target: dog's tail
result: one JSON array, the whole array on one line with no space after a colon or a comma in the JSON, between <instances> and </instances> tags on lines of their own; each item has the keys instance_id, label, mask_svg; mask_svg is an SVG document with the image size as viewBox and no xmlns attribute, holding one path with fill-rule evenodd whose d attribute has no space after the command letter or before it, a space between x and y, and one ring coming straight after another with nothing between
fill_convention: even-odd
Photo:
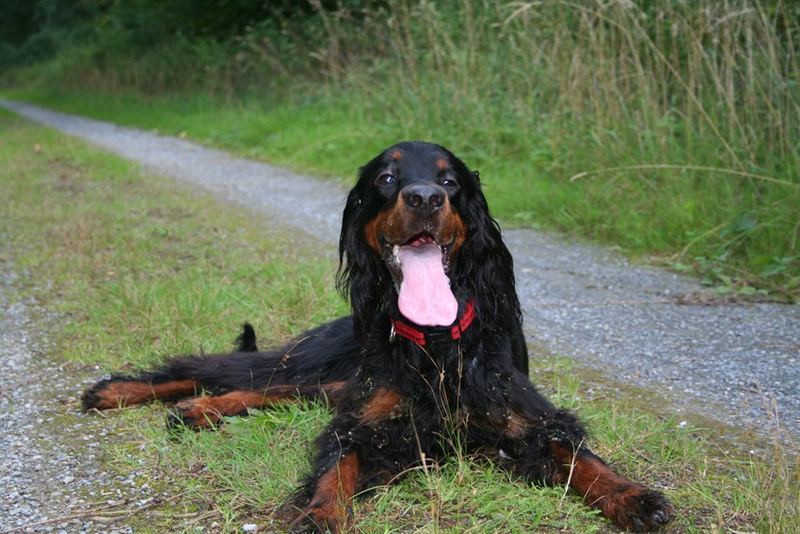
<instances>
[{"instance_id":1,"label":"dog's tail","mask_svg":"<svg viewBox=\"0 0 800 534\"><path fill-rule=\"evenodd\" d=\"M352 317L347 316L308 331L283 347L268 351L257 351L255 331L250 324L245 323L236 341L236 349L233 353L202 356L185 356L168 359L161 367L132 376L115 375L95 383L82 394L83 410L116 408L158 400L173 400L206 392L220 394L232 391L254 391L272 395L311 397L336 389L355 373L359 361L361 346L354 338Z\"/></svg>"},{"instance_id":2,"label":"dog's tail","mask_svg":"<svg viewBox=\"0 0 800 534\"><path fill-rule=\"evenodd\" d=\"M245 322L242 326L242 331L237 337L235 341L235 351L240 352L258 352L258 348L256 342L256 337L254 327L249 323Z\"/></svg>"}]
</instances>

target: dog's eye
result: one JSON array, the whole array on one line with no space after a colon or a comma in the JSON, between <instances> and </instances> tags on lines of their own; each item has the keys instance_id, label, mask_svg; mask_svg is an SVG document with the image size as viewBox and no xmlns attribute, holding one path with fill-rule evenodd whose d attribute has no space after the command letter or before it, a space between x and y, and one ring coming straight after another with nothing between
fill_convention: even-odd
<instances>
[{"instance_id":1,"label":"dog's eye","mask_svg":"<svg viewBox=\"0 0 800 534\"><path fill-rule=\"evenodd\" d=\"M447 178L446 178L440 181L442 186L450 188L457 188L459 184L458 183L455 179Z\"/></svg>"},{"instance_id":2,"label":"dog's eye","mask_svg":"<svg viewBox=\"0 0 800 534\"><path fill-rule=\"evenodd\" d=\"M390 173L384 173L380 175L375 179L375 184L379 186L384 186L393 184L395 181L395 176Z\"/></svg>"}]
</instances>

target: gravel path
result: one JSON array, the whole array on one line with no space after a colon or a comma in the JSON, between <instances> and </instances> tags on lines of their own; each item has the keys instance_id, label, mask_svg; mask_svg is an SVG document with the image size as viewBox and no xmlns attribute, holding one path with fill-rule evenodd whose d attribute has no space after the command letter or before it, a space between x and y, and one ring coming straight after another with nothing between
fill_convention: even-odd
<instances>
[{"instance_id":1,"label":"gravel path","mask_svg":"<svg viewBox=\"0 0 800 534\"><path fill-rule=\"evenodd\" d=\"M132 532L130 525L133 520L141 522L143 515L169 497L151 488L150 474L135 468L127 470L123 476L109 471L102 457L110 442L131 437L118 430L122 424L119 418L92 417L80 413L77 395L92 379L87 373L67 364L53 362L46 357L46 340L39 337L26 305L13 297L14 275L9 265L0 260L0 414L0 533L19 532L100 532L117 533ZM167 481L160 481L159 486L164 487Z\"/></svg>"},{"instance_id":2,"label":"gravel path","mask_svg":"<svg viewBox=\"0 0 800 534\"><path fill-rule=\"evenodd\" d=\"M581 364L601 369L609 376L625 383L650 387L668 398L678 411L690 411L769 435L778 425L796 436L800 431L800 306L716 303L695 280L654 268L632 264L605 248L570 242L531 230L511 230L504 233L516 260L520 294L525 313L526 331L534 349L569 356ZM240 158L190 142L51 111L21 103L0 101L0 105L34 120L83 139L135 161L160 174L188 182L217 193L219 198L276 216L284 222L308 228L327 245L336 243L345 190L335 184L301 176L269 165ZM491 169L483 169L490 180Z\"/></svg>"}]
</instances>

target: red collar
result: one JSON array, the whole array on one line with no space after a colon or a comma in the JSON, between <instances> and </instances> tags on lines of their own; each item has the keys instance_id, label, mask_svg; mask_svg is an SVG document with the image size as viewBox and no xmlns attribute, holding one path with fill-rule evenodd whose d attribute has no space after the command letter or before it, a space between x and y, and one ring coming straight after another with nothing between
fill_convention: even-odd
<instances>
[{"instance_id":1,"label":"red collar","mask_svg":"<svg viewBox=\"0 0 800 534\"><path fill-rule=\"evenodd\" d=\"M421 346L425 346L427 341L426 333L398 319L392 319L392 332L389 340L393 340L396 334L403 337ZM466 304L463 314L456 322L453 326L449 327L449 332L451 340L458 340L466 329L472 324L475 318L475 313L474 300L470 299Z\"/></svg>"}]
</instances>

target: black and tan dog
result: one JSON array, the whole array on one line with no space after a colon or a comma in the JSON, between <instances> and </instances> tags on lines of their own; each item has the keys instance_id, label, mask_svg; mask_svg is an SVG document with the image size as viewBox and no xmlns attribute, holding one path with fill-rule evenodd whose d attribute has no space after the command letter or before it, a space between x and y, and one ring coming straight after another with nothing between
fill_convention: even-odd
<instances>
[{"instance_id":1,"label":"black and tan dog","mask_svg":"<svg viewBox=\"0 0 800 534\"><path fill-rule=\"evenodd\" d=\"M384 151L361 169L359 180L347 197L340 240L339 288L349 296L353 314L309 331L285 347L259 353L252 329L246 326L236 353L170 359L159 369L133 377L114 376L95 385L83 394L84 409L108 409L160 399L178 400L173 417L192 428L217 425L222 416L246 413L248 407L262 407L299 398L326 397L336 411L331 423L318 439L315 465L295 496L292 528L339 532L347 523L349 504L355 493L386 482L423 461L440 458L452 452L454 440L471 451L492 452L518 477L541 484L567 484L618 526L632 530L653 530L669 522L673 508L661 494L615 473L585 446L585 431L572 413L554 407L527 379L527 358L511 257L488 210L477 174L441 145L406 141Z\"/></svg>"}]
</instances>

